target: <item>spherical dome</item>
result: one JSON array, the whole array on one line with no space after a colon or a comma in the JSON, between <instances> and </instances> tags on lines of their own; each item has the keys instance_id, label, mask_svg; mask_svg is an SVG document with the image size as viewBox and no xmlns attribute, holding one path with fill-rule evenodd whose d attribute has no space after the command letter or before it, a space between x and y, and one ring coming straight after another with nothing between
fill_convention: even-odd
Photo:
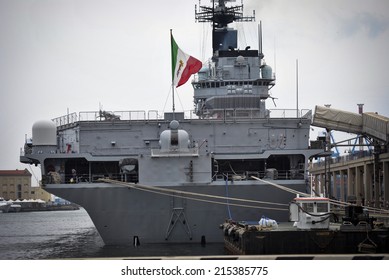
<instances>
[{"instance_id":1,"label":"spherical dome","mask_svg":"<svg viewBox=\"0 0 389 280\"><path fill-rule=\"evenodd\" d=\"M171 128L169 129L177 130L179 126L179 122L176 120L172 120L170 123L169 127Z\"/></svg>"},{"instance_id":2,"label":"spherical dome","mask_svg":"<svg viewBox=\"0 0 389 280\"><path fill-rule=\"evenodd\" d=\"M262 78L265 79L272 79L272 68L268 65L263 65L261 68L262 74Z\"/></svg>"},{"instance_id":3,"label":"spherical dome","mask_svg":"<svg viewBox=\"0 0 389 280\"><path fill-rule=\"evenodd\" d=\"M33 146L42 146L51 145L55 146L57 145L56 134L56 126L54 122L50 120L42 120L34 123L32 129Z\"/></svg>"},{"instance_id":4,"label":"spherical dome","mask_svg":"<svg viewBox=\"0 0 389 280\"><path fill-rule=\"evenodd\" d=\"M236 59L236 61L238 64L242 64L246 62L245 61L244 57L240 55L240 57L239 55Z\"/></svg>"}]
</instances>

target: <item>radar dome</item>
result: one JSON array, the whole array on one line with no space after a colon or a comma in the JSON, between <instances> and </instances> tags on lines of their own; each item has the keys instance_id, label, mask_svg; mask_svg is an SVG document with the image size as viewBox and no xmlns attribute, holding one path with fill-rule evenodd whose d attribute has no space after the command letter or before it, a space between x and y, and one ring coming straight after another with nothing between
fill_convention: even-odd
<instances>
[{"instance_id":1,"label":"radar dome","mask_svg":"<svg viewBox=\"0 0 389 280\"><path fill-rule=\"evenodd\" d=\"M55 123L49 120L42 120L34 123L32 127L32 131L33 145L36 146L57 146L56 127Z\"/></svg>"},{"instance_id":2,"label":"radar dome","mask_svg":"<svg viewBox=\"0 0 389 280\"><path fill-rule=\"evenodd\" d=\"M179 126L179 122L176 120L172 120L170 123L169 127L171 128L169 129L177 130Z\"/></svg>"},{"instance_id":3,"label":"radar dome","mask_svg":"<svg viewBox=\"0 0 389 280\"><path fill-rule=\"evenodd\" d=\"M272 68L269 66L265 64L261 67L262 78L265 79L272 79Z\"/></svg>"},{"instance_id":4,"label":"radar dome","mask_svg":"<svg viewBox=\"0 0 389 280\"><path fill-rule=\"evenodd\" d=\"M244 64L245 62L245 60L243 56L239 55L236 59L236 63L240 64Z\"/></svg>"}]
</instances>

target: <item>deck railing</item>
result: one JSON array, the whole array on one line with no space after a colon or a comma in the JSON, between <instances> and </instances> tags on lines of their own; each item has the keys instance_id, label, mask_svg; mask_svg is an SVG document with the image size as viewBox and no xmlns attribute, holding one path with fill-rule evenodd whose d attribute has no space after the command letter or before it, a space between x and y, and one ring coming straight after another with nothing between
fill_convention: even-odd
<instances>
[{"instance_id":1,"label":"deck railing","mask_svg":"<svg viewBox=\"0 0 389 280\"><path fill-rule=\"evenodd\" d=\"M373 151L366 150L362 151L354 152L354 153L343 156L336 157L334 158L330 158L330 164L344 163L356 160L367 157L372 157L373 155ZM312 167L314 168L318 168L326 166L325 165L325 161L326 160L322 159L320 161L313 163Z\"/></svg>"},{"instance_id":2,"label":"deck railing","mask_svg":"<svg viewBox=\"0 0 389 280\"><path fill-rule=\"evenodd\" d=\"M74 123L78 121L78 117L77 113L72 113L70 114L69 114L55 118L53 121L57 126L61 126L68 125Z\"/></svg>"},{"instance_id":3,"label":"deck railing","mask_svg":"<svg viewBox=\"0 0 389 280\"><path fill-rule=\"evenodd\" d=\"M79 121L90 121L88 122L100 121L155 121L164 119L164 113L156 110L145 111L143 110L139 110L135 111L114 111L110 112L104 111L83 111L78 113L73 113L54 118L53 121L57 126L62 126L71 125ZM213 110L209 119L215 119L228 121L232 120L253 119L264 119L287 118L307 119L311 119L312 115L311 110L307 109L298 110L294 109L275 109L267 110L265 114L260 113L258 109L222 109L220 110ZM185 120L199 119L194 110L183 111Z\"/></svg>"},{"instance_id":4,"label":"deck railing","mask_svg":"<svg viewBox=\"0 0 389 280\"><path fill-rule=\"evenodd\" d=\"M42 176L42 185L53 184L67 184L90 183L100 183L99 179L107 178L120 181L137 183L139 179L137 173L123 174L125 173L109 173L111 174L91 172L93 173L82 173L75 175L71 173L48 172L50 173ZM275 173L271 172L259 171L230 172L214 173L212 177L212 181L225 181L226 179L229 181L243 181L254 180L252 176L266 180L300 180L305 178L303 171L291 170L279 170Z\"/></svg>"}]
</instances>

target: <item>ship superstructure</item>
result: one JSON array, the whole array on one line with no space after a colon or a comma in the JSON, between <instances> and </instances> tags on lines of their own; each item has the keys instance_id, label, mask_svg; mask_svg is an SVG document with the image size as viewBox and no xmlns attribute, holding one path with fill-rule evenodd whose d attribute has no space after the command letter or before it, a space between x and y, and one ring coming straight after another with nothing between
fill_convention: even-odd
<instances>
[{"instance_id":1,"label":"ship superstructure","mask_svg":"<svg viewBox=\"0 0 389 280\"><path fill-rule=\"evenodd\" d=\"M309 133L312 114L310 110L266 110L265 102L269 95L269 89L275 85L275 77L270 67L264 63L262 50L252 50L246 46L241 51L237 44L237 33L227 25L234 21L255 19L242 16L242 6L228 6L226 1L213 2L211 7L200 6L196 13L196 20L212 22L213 33L213 57L199 72L193 80L195 110L188 113L181 112L165 113L162 118L157 111L95 112L83 112L71 114L48 121L38 121L32 127L32 141L26 142L21 162L41 165L42 179L47 191L83 206L87 211L106 244L158 243L165 242L222 242L218 226L225 218L259 220L263 214L279 221L288 220L288 204L295 195L273 185L281 184L297 191L306 192L308 159L324 150L319 144L315 150L310 147Z\"/></svg>"},{"instance_id":2,"label":"ship superstructure","mask_svg":"<svg viewBox=\"0 0 389 280\"><path fill-rule=\"evenodd\" d=\"M194 101L196 108L196 114L202 118L213 117L221 117L232 112L224 110L239 109L246 109L246 112L240 112L242 116L251 117L265 117L268 112L265 110L265 101L269 96L269 89L275 85L275 77L272 72L272 68L263 61L261 27L260 27L259 50L251 50L250 46L246 46L241 51L238 47L237 38L237 30L228 27L228 24L237 21L245 21L247 22L255 20L255 13L251 16L243 16L243 5L237 6L227 7L225 1L218 1L217 5L213 0L213 7L200 6L198 11L196 8L196 20L200 22L210 22L212 25L212 44L213 54L212 58L205 67L200 70L196 81L192 83L194 87Z\"/></svg>"}]
</instances>

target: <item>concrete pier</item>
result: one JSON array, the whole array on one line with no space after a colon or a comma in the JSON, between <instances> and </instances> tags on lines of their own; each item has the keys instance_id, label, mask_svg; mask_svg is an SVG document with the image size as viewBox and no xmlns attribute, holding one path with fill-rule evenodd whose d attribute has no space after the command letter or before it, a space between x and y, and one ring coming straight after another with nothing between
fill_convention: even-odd
<instances>
[{"instance_id":1,"label":"concrete pier","mask_svg":"<svg viewBox=\"0 0 389 280\"><path fill-rule=\"evenodd\" d=\"M355 154L336 158L327 158L331 163L326 165L324 158L319 162L311 164L309 171L313 181L313 188L316 193L326 194L329 193L338 200L346 202L349 196L354 196L358 205L389 209L389 153L383 153L378 156L378 162L375 162L373 152L367 151L360 151ZM328 181L328 186L324 183Z\"/></svg>"}]
</instances>

